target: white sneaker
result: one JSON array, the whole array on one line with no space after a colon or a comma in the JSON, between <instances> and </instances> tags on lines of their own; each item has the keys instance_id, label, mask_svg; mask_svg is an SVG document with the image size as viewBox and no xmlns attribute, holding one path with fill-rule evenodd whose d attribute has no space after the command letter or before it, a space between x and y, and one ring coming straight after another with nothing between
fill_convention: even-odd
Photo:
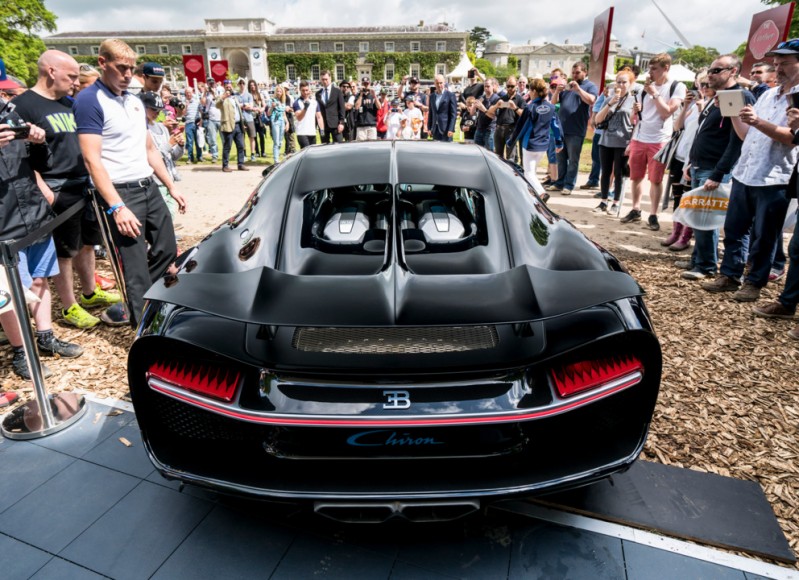
<instances>
[{"instance_id":1,"label":"white sneaker","mask_svg":"<svg viewBox=\"0 0 799 580\"><path fill-rule=\"evenodd\" d=\"M608 215L612 215L614 216L618 215L619 211L619 207L618 204L614 203L608 208L607 213Z\"/></svg>"}]
</instances>

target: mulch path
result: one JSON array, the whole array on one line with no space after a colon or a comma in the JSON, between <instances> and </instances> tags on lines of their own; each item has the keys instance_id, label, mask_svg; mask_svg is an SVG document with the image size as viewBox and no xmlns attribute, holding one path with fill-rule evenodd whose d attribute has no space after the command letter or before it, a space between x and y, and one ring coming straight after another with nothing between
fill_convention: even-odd
<instances>
[{"instance_id":1,"label":"mulch path","mask_svg":"<svg viewBox=\"0 0 799 580\"><path fill-rule=\"evenodd\" d=\"M713 295L702 290L697 282L682 280L673 265L674 256L644 255L617 248L616 254L648 293L647 304L663 349L664 365L660 396L643 456L650 461L759 482L763 488L793 549L799 552L799 436L799 366L795 365L798 344L785 335L794 323L782 320L773 321L753 317L750 304L735 303L728 295ZM128 400L126 355L135 335L131 329L101 326L85 331L55 325L58 337L80 343L87 350L80 359L44 360L56 374L48 382L49 391L84 390L98 396ZM31 385L14 377L7 363L0 370L0 387L19 391L22 401L34 398ZM781 289L780 283L764 289L763 300L774 300ZM10 347L1 348L0 357L9 362ZM194 239L186 239L182 245L187 248ZM107 263L100 261L97 266L103 271Z\"/></svg>"}]
</instances>

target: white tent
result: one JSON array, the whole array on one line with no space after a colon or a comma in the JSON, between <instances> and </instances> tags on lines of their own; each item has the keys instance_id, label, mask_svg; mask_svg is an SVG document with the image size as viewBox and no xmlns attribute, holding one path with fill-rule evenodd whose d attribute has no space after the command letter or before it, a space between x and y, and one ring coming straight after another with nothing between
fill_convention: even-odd
<instances>
[{"instance_id":1,"label":"white tent","mask_svg":"<svg viewBox=\"0 0 799 580\"><path fill-rule=\"evenodd\" d=\"M469 59L465 52L463 53L460 61L454 70L447 74L448 79L459 79L466 78L469 70L475 67L474 66Z\"/></svg>"},{"instance_id":2,"label":"white tent","mask_svg":"<svg viewBox=\"0 0 799 580\"><path fill-rule=\"evenodd\" d=\"M668 71L668 78L670 81L693 82L697 74L683 65L679 64L673 64ZM648 72L644 71L638 76L637 81L644 82L646 79Z\"/></svg>"}]
</instances>

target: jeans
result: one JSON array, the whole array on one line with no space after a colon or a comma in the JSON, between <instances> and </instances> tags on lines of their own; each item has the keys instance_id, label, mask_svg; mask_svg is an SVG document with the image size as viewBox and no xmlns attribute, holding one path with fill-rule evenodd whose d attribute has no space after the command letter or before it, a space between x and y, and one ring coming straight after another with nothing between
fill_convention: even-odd
<instances>
[{"instance_id":1,"label":"jeans","mask_svg":"<svg viewBox=\"0 0 799 580\"><path fill-rule=\"evenodd\" d=\"M592 164L591 170L587 180L587 184L596 186L599 182L601 165L599 147L599 139L601 138L601 134L597 134L595 133L593 137L591 154Z\"/></svg>"},{"instance_id":2,"label":"jeans","mask_svg":"<svg viewBox=\"0 0 799 580\"><path fill-rule=\"evenodd\" d=\"M745 238L752 226L753 238L749 248L749 259L751 267L745 281L756 287L761 288L767 285L771 265L772 255L777 239L781 232L789 201L785 198L786 184L756 187L745 185L733 179L730 201L724 225L724 242L725 252L721 267L721 274L737 280L744 272L746 260Z\"/></svg>"},{"instance_id":3,"label":"jeans","mask_svg":"<svg viewBox=\"0 0 799 580\"><path fill-rule=\"evenodd\" d=\"M794 310L799 302L799 236L795 231L789 244L788 254L790 258L790 266L786 275L784 288L778 299L786 308Z\"/></svg>"},{"instance_id":4,"label":"jeans","mask_svg":"<svg viewBox=\"0 0 799 580\"><path fill-rule=\"evenodd\" d=\"M695 246L691 257L692 267L706 274L715 274L717 270L718 258L719 229L711 230L694 230ZM714 173L714 169L708 169L692 168L692 178L691 189L695 189L702 186L710 177ZM727 174L722 179L722 183L728 183L731 175Z\"/></svg>"},{"instance_id":5,"label":"jeans","mask_svg":"<svg viewBox=\"0 0 799 580\"><path fill-rule=\"evenodd\" d=\"M571 191L575 188L579 167L579 161L584 139L584 136L574 135L563 135L564 148L557 154L558 158L558 178L554 185L563 189Z\"/></svg>"},{"instance_id":6,"label":"jeans","mask_svg":"<svg viewBox=\"0 0 799 580\"><path fill-rule=\"evenodd\" d=\"M186 123L185 127L186 145L186 149L188 153L189 159L192 162L202 160L202 150L196 138L196 130L197 128L195 123ZM196 156L194 155L196 150Z\"/></svg>"},{"instance_id":7,"label":"jeans","mask_svg":"<svg viewBox=\"0 0 799 580\"><path fill-rule=\"evenodd\" d=\"M208 144L209 152L213 160L216 161L219 155L217 137L220 131L220 121L215 121L209 120L205 121L206 135L206 143Z\"/></svg>"},{"instance_id":8,"label":"jeans","mask_svg":"<svg viewBox=\"0 0 799 580\"><path fill-rule=\"evenodd\" d=\"M494 134L494 152L505 159L514 160L514 153L513 148L507 146L506 142L513 132L515 125L497 125Z\"/></svg>"},{"instance_id":9,"label":"jeans","mask_svg":"<svg viewBox=\"0 0 799 580\"><path fill-rule=\"evenodd\" d=\"M234 126L234 130L230 132L222 132L223 138L223 145L222 166L227 167L229 163L229 157L232 144L235 142L237 153L237 162L238 166L243 166L245 161L244 136L241 130L241 125L237 122Z\"/></svg>"},{"instance_id":10,"label":"jeans","mask_svg":"<svg viewBox=\"0 0 799 580\"><path fill-rule=\"evenodd\" d=\"M495 150L494 149L493 132L490 128L488 129L475 129L474 140L475 144L479 145L491 151Z\"/></svg>"},{"instance_id":11,"label":"jeans","mask_svg":"<svg viewBox=\"0 0 799 580\"><path fill-rule=\"evenodd\" d=\"M285 130L285 123L282 118L278 121L273 120L271 124L271 134L273 142L273 162L278 163Z\"/></svg>"}]
</instances>

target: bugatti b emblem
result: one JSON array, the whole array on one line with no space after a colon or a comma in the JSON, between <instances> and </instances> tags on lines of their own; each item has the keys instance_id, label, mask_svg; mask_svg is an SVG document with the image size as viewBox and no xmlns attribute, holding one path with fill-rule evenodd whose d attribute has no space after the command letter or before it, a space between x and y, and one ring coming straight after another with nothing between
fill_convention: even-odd
<instances>
[{"instance_id":1,"label":"bugatti b emblem","mask_svg":"<svg viewBox=\"0 0 799 580\"><path fill-rule=\"evenodd\" d=\"M388 410L398 410L407 409L411 407L410 395L408 391L400 390L387 390L382 392L387 402L383 404L383 409Z\"/></svg>"}]
</instances>

